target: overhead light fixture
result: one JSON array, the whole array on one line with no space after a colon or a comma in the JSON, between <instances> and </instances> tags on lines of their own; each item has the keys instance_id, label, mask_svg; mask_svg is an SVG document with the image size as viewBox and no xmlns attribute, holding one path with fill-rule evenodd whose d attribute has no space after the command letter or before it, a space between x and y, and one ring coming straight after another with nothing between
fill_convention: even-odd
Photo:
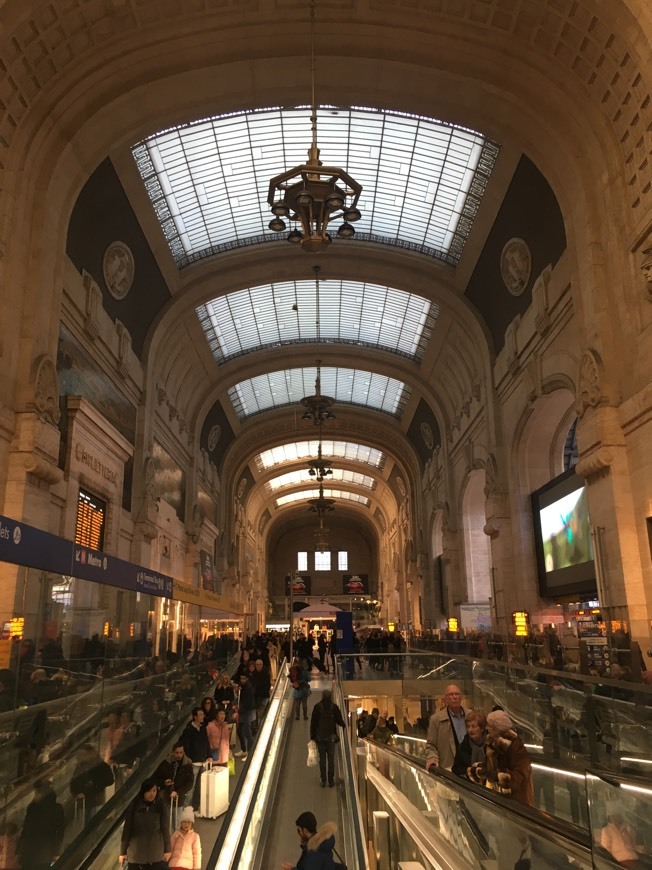
<instances>
[{"instance_id":1,"label":"overhead light fixture","mask_svg":"<svg viewBox=\"0 0 652 870\"><path fill-rule=\"evenodd\" d=\"M311 121L312 141L308 151L308 159L306 163L288 170L272 178L269 185L268 202L274 217L269 224L269 230L280 233L287 229L286 220L298 225L288 233L287 241L300 245L304 251L315 254L323 251L332 243L332 237L328 230L330 223L336 220L343 220L337 231L338 237L345 239L351 238L356 234L352 224L362 217L357 205L362 188L343 168L322 165L317 144L317 111L315 97L315 57L314 40L315 0L310 1L311 53Z\"/></svg>"},{"instance_id":2,"label":"overhead light fixture","mask_svg":"<svg viewBox=\"0 0 652 870\"><path fill-rule=\"evenodd\" d=\"M319 498L308 499L309 510L315 512L322 518L328 512L334 509L335 500L326 498L324 497L323 484L320 484L319 491Z\"/></svg>"}]
</instances>

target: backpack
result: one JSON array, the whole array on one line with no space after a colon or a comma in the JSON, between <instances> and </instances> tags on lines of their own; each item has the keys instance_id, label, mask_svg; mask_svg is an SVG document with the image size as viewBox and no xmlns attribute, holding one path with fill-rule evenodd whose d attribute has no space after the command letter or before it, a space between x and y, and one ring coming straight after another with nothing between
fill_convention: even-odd
<instances>
[{"instance_id":1,"label":"backpack","mask_svg":"<svg viewBox=\"0 0 652 870\"><path fill-rule=\"evenodd\" d=\"M317 740L328 741L332 735L336 734L336 724L334 714L334 705L331 703L327 708L320 702L320 713L316 733Z\"/></svg>"}]
</instances>

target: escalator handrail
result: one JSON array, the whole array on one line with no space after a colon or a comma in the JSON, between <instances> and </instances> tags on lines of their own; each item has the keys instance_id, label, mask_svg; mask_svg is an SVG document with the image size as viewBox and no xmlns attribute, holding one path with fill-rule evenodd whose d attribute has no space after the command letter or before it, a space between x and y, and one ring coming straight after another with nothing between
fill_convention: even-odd
<instances>
[{"instance_id":1,"label":"escalator handrail","mask_svg":"<svg viewBox=\"0 0 652 870\"><path fill-rule=\"evenodd\" d=\"M538 836L545 835L559 843L591 851L592 840L588 831L572 823L550 816L540 811L516 802L485 787L477 785L440 768L432 768L428 771L429 775L439 779L451 790L471 794L473 798L482 802L494 811L499 808L501 814L506 815L518 823L527 827ZM378 750L392 754L413 765L425 770L425 761L415 757L399 749L364 738L364 743Z\"/></svg>"},{"instance_id":2,"label":"escalator handrail","mask_svg":"<svg viewBox=\"0 0 652 870\"><path fill-rule=\"evenodd\" d=\"M342 762L341 767L348 809L351 814L350 821L353 826L353 838L355 853L351 862L352 866L365 870L369 867L369 858L365 840L363 819L356 779L353 775L353 764L351 742L347 732L339 744L342 756ZM342 712L346 709L339 671L336 667L336 677L334 682L335 694L335 700Z\"/></svg>"}]
</instances>

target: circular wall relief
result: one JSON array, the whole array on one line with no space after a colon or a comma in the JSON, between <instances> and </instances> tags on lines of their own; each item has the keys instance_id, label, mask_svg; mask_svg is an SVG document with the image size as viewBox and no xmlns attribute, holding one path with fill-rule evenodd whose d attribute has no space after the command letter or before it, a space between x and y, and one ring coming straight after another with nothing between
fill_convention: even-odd
<instances>
[{"instance_id":1,"label":"circular wall relief","mask_svg":"<svg viewBox=\"0 0 652 870\"><path fill-rule=\"evenodd\" d=\"M430 426L427 422L422 422L420 428L421 434L424 442L426 446L429 450L432 450L434 446L434 438L432 430Z\"/></svg>"},{"instance_id":2,"label":"circular wall relief","mask_svg":"<svg viewBox=\"0 0 652 870\"><path fill-rule=\"evenodd\" d=\"M104 280L111 295L117 300L124 299L132 286L135 270L133 255L129 247L121 241L115 241L108 246L104 254L102 264Z\"/></svg>"},{"instance_id":3,"label":"circular wall relief","mask_svg":"<svg viewBox=\"0 0 652 870\"><path fill-rule=\"evenodd\" d=\"M530 250L526 242L520 238L512 238L506 244L503 249L500 262L501 274L506 287L512 295L519 296L525 291L531 275L532 259Z\"/></svg>"},{"instance_id":4,"label":"circular wall relief","mask_svg":"<svg viewBox=\"0 0 652 870\"><path fill-rule=\"evenodd\" d=\"M214 425L209 432L207 441L209 452L213 452L217 445L221 435L221 427L218 425Z\"/></svg>"}]
</instances>

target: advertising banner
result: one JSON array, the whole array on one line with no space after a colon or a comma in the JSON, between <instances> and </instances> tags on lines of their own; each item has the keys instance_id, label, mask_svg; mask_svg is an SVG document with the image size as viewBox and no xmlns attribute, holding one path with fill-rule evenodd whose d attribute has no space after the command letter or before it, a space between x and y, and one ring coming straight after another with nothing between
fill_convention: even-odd
<instances>
[{"instance_id":1,"label":"advertising banner","mask_svg":"<svg viewBox=\"0 0 652 870\"><path fill-rule=\"evenodd\" d=\"M100 552L77 545L72 545L74 549L74 561L72 573L74 577L119 587L156 596L172 598L173 582L171 577Z\"/></svg>"},{"instance_id":2,"label":"advertising banner","mask_svg":"<svg viewBox=\"0 0 652 870\"><path fill-rule=\"evenodd\" d=\"M301 575L295 574L291 576L287 574L285 579L286 591L286 596L291 594L298 597L309 596L311 595L311 575ZM292 584L292 590L290 585L290 584Z\"/></svg>"},{"instance_id":3,"label":"advertising banner","mask_svg":"<svg viewBox=\"0 0 652 870\"><path fill-rule=\"evenodd\" d=\"M487 631L491 631L492 626L491 619L491 606L488 602L486 603L466 604L460 605L460 616L461 628L464 630Z\"/></svg>"},{"instance_id":4,"label":"advertising banner","mask_svg":"<svg viewBox=\"0 0 652 870\"><path fill-rule=\"evenodd\" d=\"M17 521L0 515L0 561L24 565L37 569L68 575L72 575L72 542Z\"/></svg>"},{"instance_id":5,"label":"advertising banner","mask_svg":"<svg viewBox=\"0 0 652 870\"><path fill-rule=\"evenodd\" d=\"M216 592L215 581L212 556L208 551L201 549L199 554L200 556L200 569L201 577L200 584L202 588L210 592Z\"/></svg>"},{"instance_id":6,"label":"advertising banner","mask_svg":"<svg viewBox=\"0 0 652 870\"><path fill-rule=\"evenodd\" d=\"M357 574L353 575L349 574L344 574L342 577L342 590L343 594L360 595L364 596L369 594L369 589L368 574Z\"/></svg>"}]
</instances>

